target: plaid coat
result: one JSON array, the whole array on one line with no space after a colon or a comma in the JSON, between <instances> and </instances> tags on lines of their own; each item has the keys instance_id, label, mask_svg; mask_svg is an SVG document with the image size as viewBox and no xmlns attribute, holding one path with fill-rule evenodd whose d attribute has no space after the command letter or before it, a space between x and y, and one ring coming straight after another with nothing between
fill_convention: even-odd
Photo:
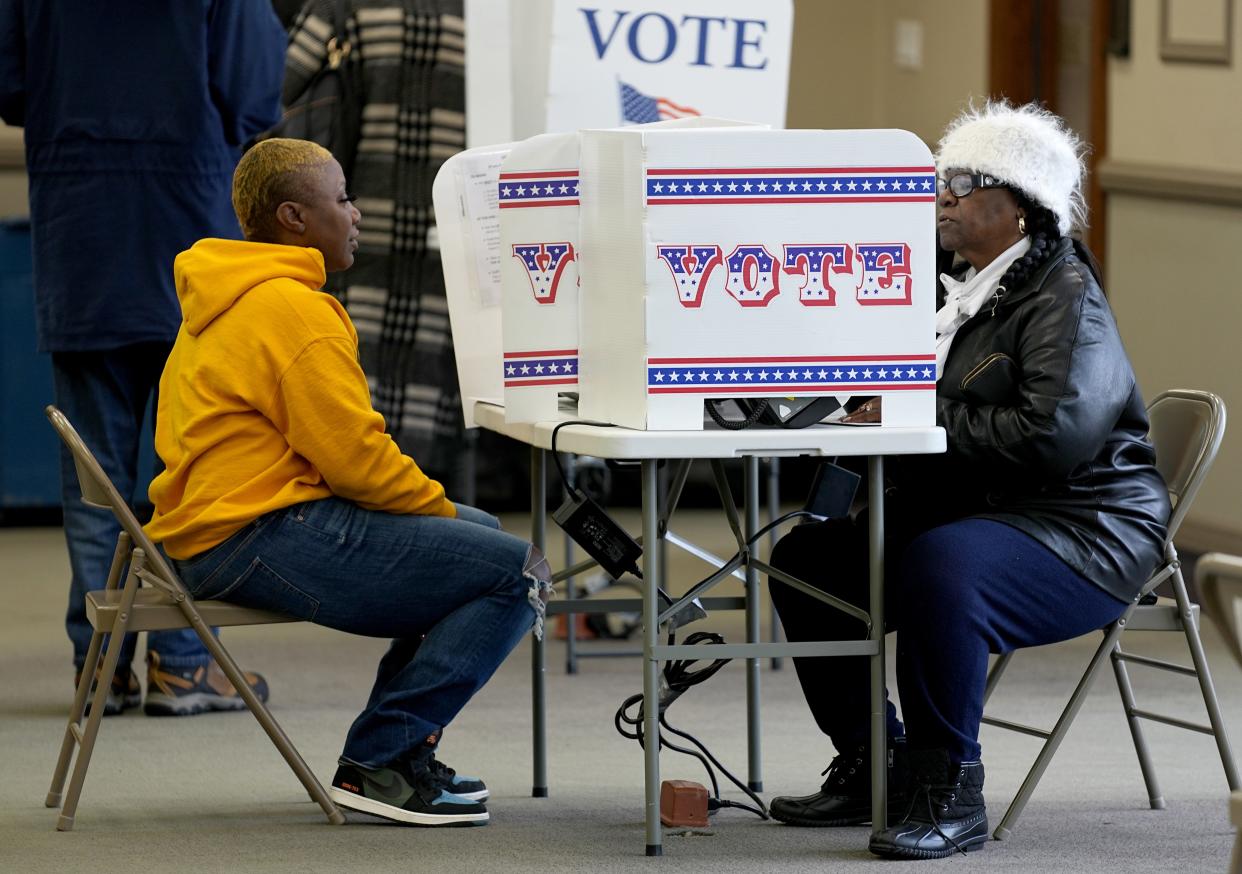
<instances>
[{"instance_id":1,"label":"plaid coat","mask_svg":"<svg viewBox=\"0 0 1242 874\"><path fill-rule=\"evenodd\" d=\"M333 31L334 2L346 3L346 27L351 46L347 58L361 104L361 128L350 186L362 215L358 252L352 269L330 278L328 289L343 302L359 334L361 363L368 376L375 408L385 417L389 433L425 469L442 478L457 466L464 443L457 376L431 196L433 179L444 161L465 147L464 81L465 41L462 0L308 0L290 30L284 96L288 104L327 62L326 45Z\"/></svg>"}]
</instances>

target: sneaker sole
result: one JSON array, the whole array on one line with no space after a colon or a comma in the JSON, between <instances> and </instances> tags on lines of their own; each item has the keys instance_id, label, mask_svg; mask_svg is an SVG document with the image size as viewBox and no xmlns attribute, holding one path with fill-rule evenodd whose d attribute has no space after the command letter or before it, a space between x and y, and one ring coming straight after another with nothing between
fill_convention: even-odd
<instances>
[{"instance_id":1,"label":"sneaker sole","mask_svg":"<svg viewBox=\"0 0 1242 874\"><path fill-rule=\"evenodd\" d=\"M195 693L183 696L172 696L157 693L148 694L144 706L145 714L151 716L182 716L195 715L210 711L232 712L246 709L246 703L240 698L228 698L206 693Z\"/></svg>"},{"instance_id":2,"label":"sneaker sole","mask_svg":"<svg viewBox=\"0 0 1242 874\"><path fill-rule=\"evenodd\" d=\"M490 796L489 790L485 789L473 792L455 792L450 788L444 790L464 799L477 802L482 802L487 800Z\"/></svg>"},{"instance_id":3,"label":"sneaker sole","mask_svg":"<svg viewBox=\"0 0 1242 874\"><path fill-rule=\"evenodd\" d=\"M332 786L328 791L329 796L339 805L354 810L387 819L408 824L429 827L456 827L482 825L488 824L490 814L486 812L471 814L428 814L409 811L350 792Z\"/></svg>"}]
</instances>

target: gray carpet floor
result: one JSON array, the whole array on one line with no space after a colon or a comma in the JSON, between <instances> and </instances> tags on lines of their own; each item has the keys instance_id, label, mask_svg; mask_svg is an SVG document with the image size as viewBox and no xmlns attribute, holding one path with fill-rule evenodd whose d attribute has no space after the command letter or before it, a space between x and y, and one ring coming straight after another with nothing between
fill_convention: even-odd
<instances>
[{"instance_id":1,"label":"gray carpet floor","mask_svg":"<svg viewBox=\"0 0 1242 874\"><path fill-rule=\"evenodd\" d=\"M0 872L600 871L825 872L862 870L887 864L866 853L867 829L807 830L784 827L732 809L719 812L708 830L666 833L664 858L644 858L641 750L613 730L613 714L624 697L642 690L638 660L589 659L573 677L563 670L564 643L553 642L548 661L551 797L531 799L530 646L523 643L447 732L440 756L461 771L485 777L492 791L492 823L485 828L442 830L407 828L352 814L348 826L329 828L250 715L242 713L157 721L132 712L105 721L72 833L55 832L56 812L43 806L70 699L71 668L62 622L67 566L60 529L2 529L0 541ZM1168 809L1151 811L1110 674L1098 684L1010 839L967 857L922 863L920 870L1025 871L1224 872L1234 837L1227 813L1228 791L1212 739L1159 725L1149 727ZM320 777L329 780L348 724L365 699L383 643L302 625L227 630L225 642L245 666L265 672L272 686L272 711ZM762 675L764 796L814 791L833 752L811 721L789 664L774 672L765 661ZM1020 654L989 710L998 716L1046 722L1059 710L1096 641L1086 639ZM671 722L705 742L721 761L745 778L744 674L735 662L670 708ZM1033 739L985 727L986 794L993 823L999 820L1038 749ZM1203 710L1194 680L1135 668L1141 701L1200 719ZM1213 628L1204 632L1229 725L1242 726L1242 677ZM1177 635L1133 634L1130 647L1182 660ZM707 781L698 763L668 751L662 757L662 777ZM739 615L722 613L694 626L722 631L731 640L742 639ZM690 513L691 528L707 522Z\"/></svg>"}]
</instances>

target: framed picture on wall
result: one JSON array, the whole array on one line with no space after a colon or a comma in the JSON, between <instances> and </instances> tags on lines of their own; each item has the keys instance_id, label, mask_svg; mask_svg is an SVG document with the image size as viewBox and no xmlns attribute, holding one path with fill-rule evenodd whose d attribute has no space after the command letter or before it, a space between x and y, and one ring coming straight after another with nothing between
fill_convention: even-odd
<instances>
[{"instance_id":1,"label":"framed picture on wall","mask_svg":"<svg viewBox=\"0 0 1242 874\"><path fill-rule=\"evenodd\" d=\"M1160 43L1160 56L1163 61L1184 61L1227 64L1231 62L1233 0L1161 0Z\"/></svg>"}]
</instances>

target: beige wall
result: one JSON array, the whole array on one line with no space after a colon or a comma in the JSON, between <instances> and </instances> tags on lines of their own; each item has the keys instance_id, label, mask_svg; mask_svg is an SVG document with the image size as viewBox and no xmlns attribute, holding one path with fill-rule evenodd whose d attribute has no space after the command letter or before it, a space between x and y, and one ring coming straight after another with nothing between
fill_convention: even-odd
<instances>
[{"instance_id":1,"label":"beige wall","mask_svg":"<svg viewBox=\"0 0 1242 874\"><path fill-rule=\"evenodd\" d=\"M1242 56L1242 14L1233 15L1233 62L1229 65L1162 61L1159 56L1159 4L1148 0L1132 3L1131 59L1124 61L1111 60L1109 71L1110 112L1109 127L1109 152L1112 159L1219 169L1242 170ZM1195 4L1182 4L1185 10L1196 10Z\"/></svg>"},{"instance_id":2,"label":"beige wall","mask_svg":"<svg viewBox=\"0 0 1242 874\"><path fill-rule=\"evenodd\" d=\"M867 4L853 0L796 0L787 126L793 128L845 128L898 127L912 131L934 149L944 126L971 97L982 97L987 91L987 0L876 0ZM894 63L896 22L913 21L922 26L922 66L918 71L900 68Z\"/></svg>"},{"instance_id":3,"label":"beige wall","mask_svg":"<svg viewBox=\"0 0 1242 874\"><path fill-rule=\"evenodd\" d=\"M1141 182L1146 177L1157 194L1143 193L1133 184L1112 188L1107 198L1109 292L1127 347L1146 396L1171 387L1201 388L1220 393L1233 413L1232 431L1227 431L1219 458L1178 539L1186 547L1242 551L1242 368L1238 351L1242 325L1242 301L1233 254L1242 248L1242 116L1237 112L1242 92L1242 16L1234 15L1232 65L1165 62L1159 57L1159 3L1134 2L1131 58L1110 61L1109 163ZM1188 174L1204 183L1203 194L1223 203L1191 198L1192 186L1176 185L1176 178Z\"/></svg>"}]
</instances>

